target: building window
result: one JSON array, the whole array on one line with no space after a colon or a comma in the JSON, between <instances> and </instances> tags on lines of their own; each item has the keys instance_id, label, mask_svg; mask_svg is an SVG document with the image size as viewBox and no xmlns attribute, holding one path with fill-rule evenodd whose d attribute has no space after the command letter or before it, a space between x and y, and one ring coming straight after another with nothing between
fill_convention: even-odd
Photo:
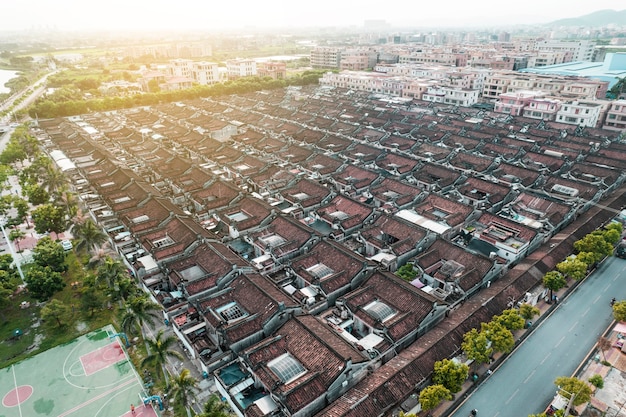
<instances>
[{"instance_id":1,"label":"building window","mask_svg":"<svg viewBox=\"0 0 626 417\"><path fill-rule=\"evenodd\" d=\"M289 353L285 353L279 357L269 362L267 366L284 384L288 384L306 373L306 369Z\"/></svg>"}]
</instances>

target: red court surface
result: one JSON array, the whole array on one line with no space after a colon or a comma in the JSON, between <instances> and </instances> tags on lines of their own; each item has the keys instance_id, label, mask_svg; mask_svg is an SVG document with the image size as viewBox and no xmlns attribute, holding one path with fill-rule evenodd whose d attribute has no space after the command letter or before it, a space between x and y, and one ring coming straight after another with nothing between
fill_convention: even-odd
<instances>
[{"instance_id":1,"label":"red court surface","mask_svg":"<svg viewBox=\"0 0 626 417\"><path fill-rule=\"evenodd\" d=\"M89 376L116 363L126 359L124 351L117 341L87 354L81 356L80 361L82 364L85 371L85 375Z\"/></svg>"},{"instance_id":2,"label":"red court surface","mask_svg":"<svg viewBox=\"0 0 626 417\"><path fill-rule=\"evenodd\" d=\"M4 397L2 401L2 405L6 407L14 407L20 404L29 399L33 392L33 387L29 385L23 385L12 390L7 393Z\"/></svg>"},{"instance_id":3,"label":"red court surface","mask_svg":"<svg viewBox=\"0 0 626 417\"><path fill-rule=\"evenodd\" d=\"M128 412L121 416L122 417L158 417L157 413L155 411L152 407L151 405L145 405L141 404L143 405L136 405L135 408L135 412L133 415L130 410L130 408Z\"/></svg>"}]
</instances>

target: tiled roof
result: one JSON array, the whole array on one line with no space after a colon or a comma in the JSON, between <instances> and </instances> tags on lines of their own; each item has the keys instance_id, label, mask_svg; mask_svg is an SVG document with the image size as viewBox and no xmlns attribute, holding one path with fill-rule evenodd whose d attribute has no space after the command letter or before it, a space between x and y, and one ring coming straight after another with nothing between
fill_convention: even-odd
<instances>
[{"instance_id":1,"label":"tiled roof","mask_svg":"<svg viewBox=\"0 0 626 417\"><path fill-rule=\"evenodd\" d=\"M327 222L330 224L339 224L345 230L349 230L360 225L373 213L373 209L356 201L342 195L338 195L331 200L328 204L317 209L317 214Z\"/></svg>"},{"instance_id":2,"label":"tiled roof","mask_svg":"<svg viewBox=\"0 0 626 417\"><path fill-rule=\"evenodd\" d=\"M238 197L240 190L229 183L225 182L221 180L217 180L209 185L205 188L191 193L191 198L198 203L207 211L215 210L220 208L227 207L234 199Z\"/></svg>"},{"instance_id":3,"label":"tiled roof","mask_svg":"<svg viewBox=\"0 0 626 417\"><path fill-rule=\"evenodd\" d=\"M435 194L430 194L421 202L414 206L414 210L419 214L432 220L444 223L451 227L459 226L465 222L474 209L470 206L458 202Z\"/></svg>"},{"instance_id":4,"label":"tiled roof","mask_svg":"<svg viewBox=\"0 0 626 417\"><path fill-rule=\"evenodd\" d=\"M378 329L387 329L389 337L394 341L398 341L419 327L421 323L431 311L435 299L408 283L390 273L376 272L359 288L344 297L347 305L353 314L372 327ZM395 313L392 317L382 322L369 314L364 307L375 301L383 303L392 309Z\"/></svg>"},{"instance_id":5,"label":"tiled roof","mask_svg":"<svg viewBox=\"0 0 626 417\"><path fill-rule=\"evenodd\" d=\"M302 179L295 184L281 191L283 198L293 204L299 204L305 208L321 204L323 200L330 196L331 192L328 188L321 185L316 182L306 179Z\"/></svg>"},{"instance_id":6,"label":"tiled roof","mask_svg":"<svg viewBox=\"0 0 626 417\"><path fill-rule=\"evenodd\" d=\"M419 188L392 178L385 178L381 183L370 188L370 193L378 200L384 203L391 203L396 207L402 207L416 199L421 194L422 190Z\"/></svg>"},{"instance_id":7,"label":"tiled roof","mask_svg":"<svg viewBox=\"0 0 626 417\"><path fill-rule=\"evenodd\" d=\"M360 233L363 238L371 244L381 250L387 248L391 249L396 256L400 256L412 250L416 249L418 243L424 239L426 235L425 230L394 216L382 215L370 226L365 227Z\"/></svg>"}]
</instances>

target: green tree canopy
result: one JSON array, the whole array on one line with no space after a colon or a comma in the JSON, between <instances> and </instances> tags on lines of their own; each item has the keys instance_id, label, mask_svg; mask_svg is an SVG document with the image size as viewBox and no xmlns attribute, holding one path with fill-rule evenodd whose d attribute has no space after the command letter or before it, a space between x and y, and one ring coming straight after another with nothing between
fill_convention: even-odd
<instances>
[{"instance_id":1,"label":"green tree canopy","mask_svg":"<svg viewBox=\"0 0 626 417\"><path fill-rule=\"evenodd\" d=\"M233 415L230 411L230 407L227 402L222 401L220 397L215 394L211 394L203 406L203 412L197 417L229 417ZM408 415L405 417L409 417Z\"/></svg>"},{"instance_id":2,"label":"green tree canopy","mask_svg":"<svg viewBox=\"0 0 626 417\"><path fill-rule=\"evenodd\" d=\"M417 275L417 271L415 269L413 264L411 263L407 263L399 268L396 272L396 275L406 281L410 281L414 280Z\"/></svg>"},{"instance_id":3,"label":"green tree canopy","mask_svg":"<svg viewBox=\"0 0 626 417\"><path fill-rule=\"evenodd\" d=\"M54 321L57 325L57 327L61 327L67 324L71 317L70 309L62 301L55 299L51 299L41 310L41 315L44 321Z\"/></svg>"},{"instance_id":4,"label":"green tree canopy","mask_svg":"<svg viewBox=\"0 0 626 417\"><path fill-rule=\"evenodd\" d=\"M28 285L29 292L33 297L39 301L47 301L51 296L65 287L62 275L47 266L43 267L38 265L32 265L25 273L25 280Z\"/></svg>"},{"instance_id":5,"label":"green tree canopy","mask_svg":"<svg viewBox=\"0 0 626 417\"><path fill-rule=\"evenodd\" d=\"M442 401L447 400L451 400L452 396L449 390L442 385L436 384L427 387L421 391L419 397L419 401L420 405L423 410L428 411L433 409L437 407Z\"/></svg>"},{"instance_id":6,"label":"green tree canopy","mask_svg":"<svg viewBox=\"0 0 626 417\"><path fill-rule=\"evenodd\" d=\"M507 329L512 330L510 331L516 330L523 329L525 324L524 316L523 318L519 311L515 309L506 309L499 315L493 317L492 321L496 322L502 325Z\"/></svg>"},{"instance_id":7,"label":"green tree canopy","mask_svg":"<svg viewBox=\"0 0 626 417\"><path fill-rule=\"evenodd\" d=\"M564 261L557 264L556 267L559 272L565 276L568 276L575 280L579 280L585 277L588 269L588 264L581 261L577 258L568 258Z\"/></svg>"},{"instance_id":8,"label":"green tree canopy","mask_svg":"<svg viewBox=\"0 0 626 417\"><path fill-rule=\"evenodd\" d=\"M164 330L160 329L156 334L154 339L147 339L145 340L149 354L141 361L141 366L151 365L160 369L167 386L169 386L169 382L165 366L167 362L168 357L176 358L182 360L183 358L181 354L172 348L179 342L177 337L173 335L168 336L164 336Z\"/></svg>"},{"instance_id":9,"label":"green tree canopy","mask_svg":"<svg viewBox=\"0 0 626 417\"><path fill-rule=\"evenodd\" d=\"M33 250L33 259L36 264L42 267L46 267L50 268L54 271L62 273L68 271L68 266L66 262L66 253L62 247L57 241L53 241L48 235L39 240Z\"/></svg>"},{"instance_id":10,"label":"green tree canopy","mask_svg":"<svg viewBox=\"0 0 626 417\"><path fill-rule=\"evenodd\" d=\"M489 340L484 332L480 332L474 328L464 334L464 339L461 345L461 348L468 358L480 364L489 362L490 357L493 353L493 349L490 345Z\"/></svg>"},{"instance_id":11,"label":"green tree canopy","mask_svg":"<svg viewBox=\"0 0 626 417\"><path fill-rule=\"evenodd\" d=\"M600 261L600 260L609 255L613 252L613 245L606 241L602 233L598 234L591 233L587 235L583 238L575 242L574 243L574 249L578 252L588 252L596 254L596 262Z\"/></svg>"},{"instance_id":12,"label":"green tree canopy","mask_svg":"<svg viewBox=\"0 0 626 417\"><path fill-rule=\"evenodd\" d=\"M514 346L515 341L511 331L498 321L491 321L490 323L481 323L481 333L485 333L486 336L491 343L491 346L494 351L505 353L509 353Z\"/></svg>"},{"instance_id":13,"label":"green tree canopy","mask_svg":"<svg viewBox=\"0 0 626 417\"><path fill-rule=\"evenodd\" d=\"M584 381L574 377L567 377L563 376L555 379L554 383L557 387L561 396L569 400L573 394L574 395L573 406L577 406L587 402L590 400L592 392L588 384Z\"/></svg>"},{"instance_id":14,"label":"green tree canopy","mask_svg":"<svg viewBox=\"0 0 626 417\"><path fill-rule=\"evenodd\" d=\"M622 300L615 303L612 308L613 310L613 316L615 320L619 322L623 322L626 321L626 301Z\"/></svg>"},{"instance_id":15,"label":"green tree canopy","mask_svg":"<svg viewBox=\"0 0 626 417\"><path fill-rule=\"evenodd\" d=\"M22 188L29 201L32 205L39 205L47 203L50 199L49 193L42 187L36 184L26 184Z\"/></svg>"},{"instance_id":16,"label":"green tree canopy","mask_svg":"<svg viewBox=\"0 0 626 417\"><path fill-rule=\"evenodd\" d=\"M557 271L550 271L545 274L543 279L543 283L546 288L550 290L550 298L552 298L553 291L557 291L566 286L566 282L565 278L561 273Z\"/></svg>"},{"instance_id":17,"label":"green tree canopy","mask_svg":"<svg viewBox=\"0 0 626 417\"><path fill-rule=\"evenodd\" d=\"M540 314L540 309L535 306L530 305L530 304L525 303L520 306L519 313L523 318L527 320L531 320L536 316Z\"/></svg>"},{"instance_id":18,"label":"green tree canopy","mask_svg":"<svg viewBox=\"0 0 626 417\"><path fill-rule=\"evenodd\" d=\"M66 230L65 212L62 208L54 204L48 203L40 206L33 210L32 217L36 231L41 234L54 232L54 233L58 234Z\"/></svg>"},{"instance_id":19,"label":"green tree canopy","mask_svg":"<svg viewBox=\"0 0 626 417\"><path fill-rule=\"evenodd\" d=\"M434 372L432 380L434 384L439 384L444 386L452 393L456 393L461 391L463 383L467 379L469 372L469 368L466 364L446 359L442 359L444 360L435 362L434 367Z\"/></svg>"},{"instance_id":20,"label":"green tree canopy","mask_svg":"<svg viewBox=\"0 0 626 417\"><path fill-rule=\"evenodd\" d=\"M179 375L172 379L172 384L169 391L170 393L170 397L175 404L186 409L188 417L191 417L190 407L192 400L196 400L196 392L198 381L193 377L188 369L182 369Z\"/></svg>"},{"instance_id":21,"label":"green tree canopy","mask_svg":"<svg viewBox=\"0 0 626 417\"><path fill-rule=\"evenodd\" d=\"M75 241L75 246L77 250L83 250L91 251L107 242L108 238L106 234L92 221L89 218L80 223L76 223L72 229Z\"/></svg>"},{"instance_id":22,"label":"green tree canopy","mask_svg":"<svg viewBox=\"0 0 626 417\"><path fill-rule=\"evenodd\" d=\"M128 334L133 334L138 328L143 335L142 327L144 323L153 324L156 320L160 318L160 306L152 302L146 294L141 293L132 297L127 300L122 311L121 322L122 329Z\"/></svg>"}]
</instances>

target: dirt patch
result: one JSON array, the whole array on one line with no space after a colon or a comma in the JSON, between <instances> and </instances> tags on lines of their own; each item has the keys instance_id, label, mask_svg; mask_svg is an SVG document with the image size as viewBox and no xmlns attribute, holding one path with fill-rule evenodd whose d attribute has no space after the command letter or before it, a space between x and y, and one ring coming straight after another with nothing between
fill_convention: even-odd
<instances>
[{"instance_id":1,"label":"dirt patch","mask_svg":"<svg viewBox=\"0 0 626 417\"><path fill-rule=\"evenodd\" d=\"M88 325L84 322L77 322L76 326L76 330L81 333L82 333L88 329Z\"/></svg>"}]
</instances>

